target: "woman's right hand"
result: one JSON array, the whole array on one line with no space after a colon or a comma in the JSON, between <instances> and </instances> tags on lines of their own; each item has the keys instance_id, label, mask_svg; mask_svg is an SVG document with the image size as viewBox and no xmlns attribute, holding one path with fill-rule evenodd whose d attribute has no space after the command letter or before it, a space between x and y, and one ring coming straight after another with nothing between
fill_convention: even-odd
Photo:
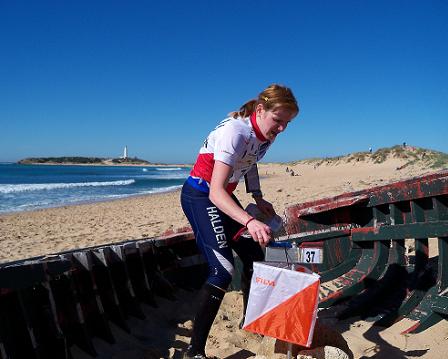
<instances>
[{"instance_id":1,"label":"woman's right hand","mask_svg":"<svg viewBox=\"0 0 448 359\"><path fill-rule=\"evenodd\" d=\"M260 245L265 246L268 244L272 237L271 236L271 230L269 226L262 222L256 219L252 219L247 225L247 230L254 240L260 243Z\"/></svg>"}]
</instances>

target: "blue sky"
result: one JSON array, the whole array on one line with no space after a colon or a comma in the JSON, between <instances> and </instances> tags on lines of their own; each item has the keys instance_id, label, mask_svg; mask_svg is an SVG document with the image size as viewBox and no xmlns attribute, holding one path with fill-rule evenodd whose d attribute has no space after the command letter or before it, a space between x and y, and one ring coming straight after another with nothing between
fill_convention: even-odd
<instances>
[{"instance_id":1,"label":"blue sky","mask_svg":"<svg viewBox=\"0 0 448 359\"><path fill-rule=\"evenodd\" d=\"M149 1L12 1L0 0L0 161L12 161L31 156L63 156L68 155L114 157L120 155L125 144L130 154L154 162L193 162L202 142L210 130L230 112L274 82L291 86L300 104L301 113L278 139L266 156L265 161L288 161L312 157L333 156L403 143L448 152L448 2L440 0L402 1L303 1L245 1L241 0Z\"/></svg>"}]
</instances>

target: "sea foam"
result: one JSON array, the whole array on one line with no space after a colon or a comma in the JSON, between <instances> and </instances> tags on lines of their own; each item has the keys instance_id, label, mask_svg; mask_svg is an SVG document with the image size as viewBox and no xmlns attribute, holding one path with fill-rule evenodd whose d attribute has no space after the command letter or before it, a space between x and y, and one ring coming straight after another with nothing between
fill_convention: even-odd
<instances>
[{"instance_id":1,"label":"sea foam","mask_svg":"<svg viewBox=\"0 0 448 359\"><path fill-rule=\"evenodd\" d=\"M183 169L179 167L173 167L175 168L171 167L165 168L161 168L157 167L159 168L154 168L158 171L178 171Z\"/></svg>"},{"instance_id":2,"label":"sea foam","mask_svg":"<svg viewBox=\"0 0 448 359\"><path fill-rule=\"evenodd\" d=\"M61 189L81 187L90 187L113 186L124 186L133 184L135 181L133 178L128 180L111 181L99 182L91 182L69 183L57 183L35 184L0 184L0 193L5 194L21 192L48 190Z\"/></svg>"}]
</instances>

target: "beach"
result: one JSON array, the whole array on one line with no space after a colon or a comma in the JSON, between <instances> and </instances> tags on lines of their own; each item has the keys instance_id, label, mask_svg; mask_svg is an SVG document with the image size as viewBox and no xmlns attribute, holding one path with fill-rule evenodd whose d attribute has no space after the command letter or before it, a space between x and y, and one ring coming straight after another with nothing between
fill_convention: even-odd
<instances>
[{"instance_id":1,"label":"beach","mask_svg":"<svg viewBox=\"0 0 448 359\"><path fill-rule=\"evenodd\" d=\"M180 191L148 195L116 200L0 215L0 261L5 262L49 254L79 248L89 247L97 245L158 236L168 231L173 231L189 225L179 204ZM286 207L295 204L379 185L431 172L431 169L412 166L397 171L406 161L398 159L390 159L378 165L368 161L357 162L321 164L317 167L315 163L281 164L262 164L258 167L265 198L272 203L277 212L282 215ZM252 199L245 191L244 183L240 183L235 193L245 207Z\"/></svg>"},{"instance_id":2,"label":"beach","mask_svg":"<svg viewBox=\"0 0 448 359\"><path fill-rule=\"evenodd\" d=\"M159 236L168 231L174 231L189 225L179 205L180 190L173 192L154 194L123 199L22 212L0 215L0 261L5 262L80 248L135 239L149 238ZM312 163L284 164L260 164L259 169L262 189L267 200L273 203L275 209L281 216L287 206L321 198L329 197L343 193L372 187L431 172L431 169L412 166L397 171L406 161L398 159L390 159L378 165L368 161L341 163L324 163L318 166ZM235 193L245 207L252 199L245 191L244 183L240 183Z\"/></svg>"},{"instance_id":3,"label":"beach","mask_svg":"<svg viewBox=\"0 0 448 359\"><path fill-rule=\"evenodd\" d=\"M77 205L0 215L0 261L6 262L54 253L62 251L130 240L156 237L188 227L188 222L182 212L179 202L180 190L168 193L154 194L110 201ZM381 185L433 172L432 169L417 165L404 166L407 162L402 159L390 158L379 164L369 160L314 163L301 162L285 164L275 163L259 165L261 184L265 199L273 203L275 209L281 216L286 206ZM423 333L405 336L399 334L403 326L401 322L383 331L371 328L371 324L361 320L334 323L330 317L327 322L342 335L355 358L404 358L416 356L422 358L444 358L443 348L448 348L448 321L443 321ZM231 292L226 295L226 300L212 330L209 350L211 355L226 358L246 347L249 352L262 355L261 346L272 347L272 343L238 329L237 325L241 309L241 296L239 292ZM244 183L240 183L235 193L244 206L251 202L251 197L245 192ZM178 341L188 342L187 337L178 337ZM434 249L430 247L430 255L437 255ZM192 323L184 323L187 331ZM275 357L272 353L264 356L268 358ZM120 357L132 358L124 354Z\"/></svg>"}]
</instances>

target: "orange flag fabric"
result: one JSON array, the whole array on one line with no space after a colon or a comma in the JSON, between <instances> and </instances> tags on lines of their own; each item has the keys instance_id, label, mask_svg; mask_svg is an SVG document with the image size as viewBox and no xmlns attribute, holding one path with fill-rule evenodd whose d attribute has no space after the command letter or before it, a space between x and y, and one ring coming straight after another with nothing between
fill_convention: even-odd
<instances>
[{"instance_id":1,"label":"orange flag fabric","mask_svg":"<svg viewBox=\"0 0 448 359\"><path fill-rule=\"evenodd\" d=\"M248 302L243 329L282 340L288 342L310 347L312 341L317 314L319 296L320 276L312 272L305 267L297 265L294 270L288 269L287 263L255 262Z\"/></svg>"}]
</instances>

